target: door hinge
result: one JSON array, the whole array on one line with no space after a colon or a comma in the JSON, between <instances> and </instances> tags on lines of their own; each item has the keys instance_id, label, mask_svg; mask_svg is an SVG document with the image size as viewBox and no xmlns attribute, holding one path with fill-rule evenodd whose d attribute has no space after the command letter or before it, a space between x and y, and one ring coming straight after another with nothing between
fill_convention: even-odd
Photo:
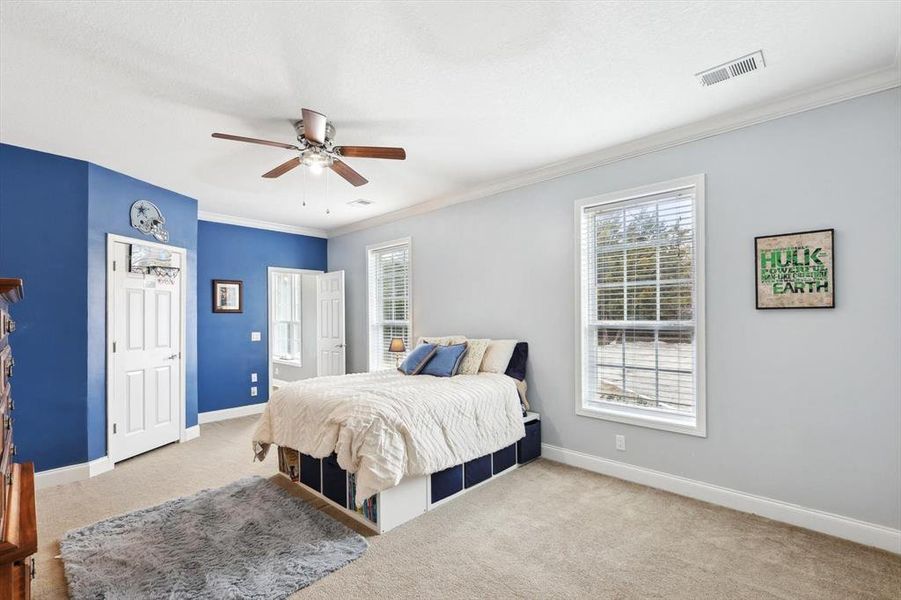
<instances>
[{"instance_id":1,"label":"door hinge","mask_svg":"<svg viewBox=\"0 0 901 600\"><path fill-rule=\"evenodd\" d=\"M117 343L114 341L112 344L112 351L114 354L117 350Z\"/></svg>"},{"instance_id":2,"label":"door hinge","mask_svg":"<svg viewBox=\"0 0 901 600\"><path fill-rule=\"evenodd\" d=\"M115 435L117 432L117 425L115 422L113 425L113 434Z\"/></svg>"},{"instance_id":3,"label":"door hinge","mask_svg":"<svg viewBox=\"0 0 901 600\"><path fill-rule=\"evenodd\" d=\"M113 262L113 266L112 270L115 271L117 270L117 261L114 260Z\"/></svg>"}]
</instances>

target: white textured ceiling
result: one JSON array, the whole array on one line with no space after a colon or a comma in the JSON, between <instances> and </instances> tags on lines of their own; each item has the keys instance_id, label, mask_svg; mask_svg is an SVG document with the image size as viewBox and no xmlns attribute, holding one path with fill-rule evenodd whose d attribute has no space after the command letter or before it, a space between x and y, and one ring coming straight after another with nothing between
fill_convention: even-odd
<instances>
[{"instance_id":1,"label":"white textured ceiling","mask_svg":"<svg viewBox=\"0 0 901 600\"><path fill-rule=\"evenodd\" d=\"M88 160L199 199L201 210L279 223L329 229L426 201L460 194L516 174L658 132L897 65L901 18L900 2L620 2L588 3L430 2L426 3L150 2L4 2L0 6L0 141ZM308 207L300 207L304 179L301 168L273 181L259 176L292 156L290 151L212 139L214 130L293 143L292 121L303 106L326 113L337 128L338 145L403 145L409 157L405 162L347 159L371 183L355 189L331 173L327 201L324 177L307 177ZM698 86L693 73L758 49L765 51L768 69L706 89ZM376 202L362 209L344 204L359 197Z\"/></svg>"}]
</instances>

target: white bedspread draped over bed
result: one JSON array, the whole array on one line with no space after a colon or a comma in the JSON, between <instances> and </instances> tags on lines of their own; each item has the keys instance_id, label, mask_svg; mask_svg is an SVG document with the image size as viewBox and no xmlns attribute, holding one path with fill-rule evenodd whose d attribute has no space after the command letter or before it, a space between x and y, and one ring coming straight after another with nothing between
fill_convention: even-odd
<instances>
[{"instance_id":1,"label":"white bedspread draped over bed","mask_svg":"<svg viewBox=\"0 0 901 600\"><path fill-rule=\"evenodd\" d=\"M262 460L271 444L295 449L310 456L321 458L336 452L339 465L348 472L357 474L356 501L359 506L369 496L398 484L404 476L426 475L498 450L525 436L520 401L514 380L506 375L485 373L444 378L429 376L406 376L395 371L379 372L318 378L296 382L277 390L270 399L259 421L253 440L256 456Z\"/></svg>"}]
</instances>

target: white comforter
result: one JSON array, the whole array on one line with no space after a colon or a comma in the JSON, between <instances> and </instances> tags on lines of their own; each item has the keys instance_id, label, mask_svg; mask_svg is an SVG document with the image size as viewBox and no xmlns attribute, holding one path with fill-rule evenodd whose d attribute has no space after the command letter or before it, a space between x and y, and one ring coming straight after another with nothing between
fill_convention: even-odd
<instances>
[{"instance_id":1,"label":"white comforter","mask_svg":"<svg viewBox=\"0 0 901 600\"><path fill-rule=\"evenodd\" d=\"M270 444L292 448L314 457L325 457L336 451L339 465L350 473L356 473L356 501L359 506L369 496L398 484L403 477L429 474L506 447L524 436L520 401L514 380L506 375L485 373L444 378L424 375L406 376L395 371L380 372L318 378L296 382L278 390L271 397L259 421L253 440L258 459L264 457Z\"/></svg>"}]
</instances>

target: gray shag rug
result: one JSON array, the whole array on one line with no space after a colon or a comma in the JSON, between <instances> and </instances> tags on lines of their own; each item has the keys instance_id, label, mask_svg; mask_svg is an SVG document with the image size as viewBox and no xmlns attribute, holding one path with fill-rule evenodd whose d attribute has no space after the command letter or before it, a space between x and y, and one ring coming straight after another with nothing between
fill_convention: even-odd
<instances>
[{"instance_id":1,"label":"gray shag rug","mask_svg":"<svg viewBox=\"0 0 901 600\"><path fill-rule=\"evenodd\" d=\"M166 598L281 599L355 560L365 552L369 544L363 537L267 479L250 477L231 484L102 521L67 533L61 541L61 552L72 599Z\"/></svg>"}]
</instances>

